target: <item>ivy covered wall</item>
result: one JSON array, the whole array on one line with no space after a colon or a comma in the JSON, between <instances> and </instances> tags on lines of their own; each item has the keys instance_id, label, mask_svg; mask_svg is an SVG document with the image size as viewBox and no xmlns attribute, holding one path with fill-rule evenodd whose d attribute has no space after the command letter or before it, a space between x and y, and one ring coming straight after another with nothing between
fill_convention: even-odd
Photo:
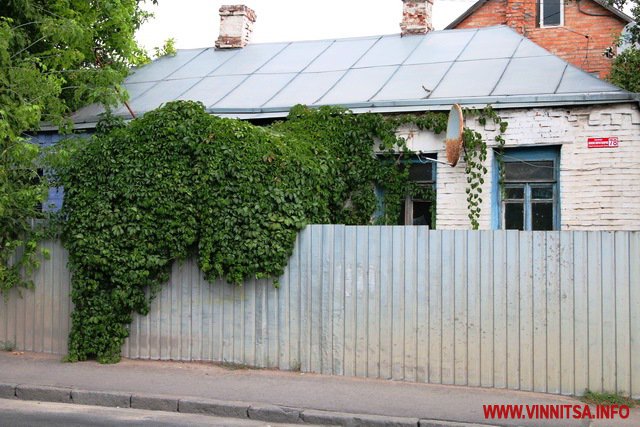
<instances>
[{"instance_id":1,"label":"ivy covered wall","mask_svg":"<svg viewBox=\"0 0 640 427\"><path fill-rule=\"evenodd\" d=\"M378 204L373 190L376 185L385 189L385 213L378 221L395 223L403 199L408 190L408 169L397 168L397 151L406 152L403 141L395 136L396 124L377 114L356 115L338 108L308 109L302 106L294 108L286 121L261 128L239 120L223 119L207 114L200 103L175 101L126 124L112 117L98 125L95 137L88 140L68 140L58 144L58 174L66 192L63 207L63 241L69 251L74 309L69 344L69 358L76 361L94 357L103 362L117 361L133 312L147 313L150 297L167 281L172 263L195 256L208 281L223 277L230 283L241 283L246 278L267 278L280 276L291 254L297 232L308 223L371 224ZM378 141L378 157L373 155L371 141Z\"/></svg>"}]
</instances>

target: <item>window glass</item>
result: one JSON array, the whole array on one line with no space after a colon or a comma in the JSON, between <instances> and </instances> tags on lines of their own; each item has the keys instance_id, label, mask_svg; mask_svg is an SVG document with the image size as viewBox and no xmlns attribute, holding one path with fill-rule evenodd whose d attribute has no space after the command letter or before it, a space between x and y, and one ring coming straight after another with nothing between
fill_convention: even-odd
<instances>
[{"instance_id":1,"label":"window glass","mask_svg":"<svg viewBox=\"0 0 640 427\"><path fill-rule=\"evenodd\" d=\"M524 199L524 187L520 186L521 187L506 187L505 190L505 198L508 199L514 199L518 200L520 199Z\"/></svg>"},{"instance_id":2,"label":"window glass","mask_svg":"<svg viewBox=\"0 0 640 427\"><path fill-rule=\"evenodd\" d=\"M553 202L537 202L532 204L532 221L532 230L553 230Z\"/></svg>"},{"instance_id":3,"label":"window glass","mask_svg":"<svg viewBox=\"0 0 640 427\"><path fill-rule=\"evenodd\" d=\"M555 179L554 161L509 161L504 163L505 169L505 182L517 182L540 181L551 181Z\"/></svg>"},{"instance_id":4,"label":"window glass","mask_svg":"<svg viewBox=\"0 0 640 427\"><path fill-rule=\"evenodd\" d=\"M505 229L524 230L524 207L523 203L505 203Z\"/></svg>"},{"instance_id":5,"label":"window glass","mask_svg":"<svg viewBox=\"0 0 640 427\"><path fill-rule=\"evenodd\" d=\"M522 148L505 151L504 174L504 191L500 192L499 196L501 204L500 220L502 229L511 229L527 231L534 230L553 230L558 228L558 184L557 180L559 159L559 151L553 147L547 148Z\"/></svg>"},{"instance_id":6,"label":"window glass","mask_svg":"<svg viewBox=\"0 0 640 427\"><path fill-rule=\"evenodd\" d=\"M403 225L427 225L433 228L435 225L432 220L433 217L432 212L433 206L431 200L425 200L424 194L419 197L407 197L404 204L402 205L398 224ZM400 166L403 168L408 166L409 170L409 180L417 185L421 188L430 189L435 189L434 183L435 181L435 163L426 161L422 162L406 163ZM428 158L435 158L435 155L427 155Z\"/></svg>"},{"instance_id":7,"label":"window glass","mask_svg":"<svg viewBox=\"0 0 640 427\"><path fill-rule=\"evenodd\" d=\"M427 201L413 200L413 225L431 225L431 203Z\"/></svg>"},{"instance_id":8,"label":"window glass","mask_svg":"<svg viewBox=\"0 0 640 427\"><path fill-rule=\"evenodd\" d=\"M553 186L545 186L541 187L532 187L531 192L531 198L537 200L552 200L553 198Z\"/></svg>"},{"instance_id":9,"label":"window glass","mask_svg":"<svg viewBox=\"0 0 640 427\"><path fill-rule=\"evenodd\" d=\"M561 0L543 0L542 6L543 14L543 26L556 26L561 24L561 6L562 8Z\"/></svg>"},{"instance_id":10,"label":"window glass","mask_svg":"<svg viewBox=\"0 0 640 427\"><path fill-rule=\"evenodd\" d=\"M425 164L411 164L409 170L409 177L410 181L417 182L433 182L433 163L427 163Z\"/></svg>"}]
</instances>

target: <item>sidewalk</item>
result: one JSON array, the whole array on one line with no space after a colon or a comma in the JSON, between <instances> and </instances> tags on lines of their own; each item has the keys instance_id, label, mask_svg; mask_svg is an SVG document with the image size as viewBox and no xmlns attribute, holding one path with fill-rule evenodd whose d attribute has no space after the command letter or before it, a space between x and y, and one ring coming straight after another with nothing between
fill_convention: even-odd
<instances>
[{"instance_id":1,"label":"sidewalk","mask_svg":"<svg viewBox=\"0 0 640 427\"><path fill-rule=\"evenodd\" d=\"M640 425L640 409L632 409L631 416L626 421L580 420L486 420L481 405L490 404L559 405L582 404L577 399L556 395L455 386L446 386L354 378L337 377L269 370L232 369L206 363L194 363L124 360L117 365L101 365L94 362L61 363L58 356L30 353L0 353L0 398L17 397L21 399L71 402L109 406L119 406L252 418L266 421L316 424L446 426L446 422L496 425L577 426Z\"/></svg>"}]
</instances>

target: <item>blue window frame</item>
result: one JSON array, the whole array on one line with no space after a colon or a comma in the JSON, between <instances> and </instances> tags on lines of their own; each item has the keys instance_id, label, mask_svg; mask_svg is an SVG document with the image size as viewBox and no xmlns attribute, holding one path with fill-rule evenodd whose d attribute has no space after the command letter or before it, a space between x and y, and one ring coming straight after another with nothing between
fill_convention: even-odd
<instances>
[{"instance_id":1,"label":"blue window frame","mask_svg":"<svg viewBox=\"0 0 640 427\"><path fill-rule=\"evenodd\" d=\"M402 207L398 224L401 225L427 225L431 228L435 228L434 214L433 210L435 207L431 200L407 195L404 205ZM427 187L435 190L436 172L437 163L426 160L421 160L417 158L405 162L409 167L409 180L420 187ZM432 159L436 159L436 154L430 154L425 157Z\"/></svg>"},{"instance_id":2,"label":"blue window frame","mask_svg":"<svg viewBox=\"0 0 640 427\"><path fill-rule=\"evenodd\" d=\"M498 163L495 164L493 200L494 213L493 218L494 228L523 230L527 231L544 230L556 230L560 229L559 164L559 147L546 147L544 148L528 148L506 149L504 156L504 192L500 191L498 184Z\"/></svg>"},{"instance_id":3,"label":"blue window frame","mask_svg":"<svg viewBox=\"0 0 640 427\"><path fill-rule=\"evenodd\" d=\"M427 225L431 228L435 228L435 206L432 201L417 197L407 196L401 208L401 212L397 221L397 225ZM410 159L402 160L400 167L409 167L409 180L421 187L427 187L435 190L436 173L437 163L424 159L437 159L437 154L421 154L420 158L414 157ZM382 217L384 212L384 188L376 187L376 195L378 199L378 208L375 214L376 219Z\"/></svg>"}]
</instances>

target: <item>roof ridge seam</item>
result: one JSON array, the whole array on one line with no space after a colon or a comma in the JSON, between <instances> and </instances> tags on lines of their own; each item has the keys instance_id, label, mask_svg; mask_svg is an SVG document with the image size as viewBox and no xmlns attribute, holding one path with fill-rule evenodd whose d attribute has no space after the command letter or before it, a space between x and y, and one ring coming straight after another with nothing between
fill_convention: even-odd
<instances>
[{"instance_id":1,"label":"roof ridge seam","mask_svg":"<svg viewBox=\"0 0 640 427\"><path fill-rule=\"evenodd\" d=\"M275 98L279 94L292 82L306 70L316 59L327 51L330 47L334 45L336 41L333 40L317 55L309 62L308 62L306 66L298 72L284 85L272 96L260 105L261 108ZM280 74L285 74L284 72Z\"/></svg>"},{"instance_id":2,"label":"roof ridge seam","mask_svg":"<svg viewBox=\"0 0 640 427\"><path fill-rule=\"evenodd\" d=\"M425 98L429 98L437 89L455 64L463 53L467 48L474 38L475 38L479 31L480 30L476 29L472 36L469 39L465 45L461 50L454 60L452 61L447 69L443 74L439 81L434 85L433 89L429 92Z\"/></svg>"},{"instance_id":3,"label":"roof ridge seam","mask_svg":"<svg viewBox=\"0 0 640 427\"><path fill-rule=\"evenodd\" d=\"M135 97L129 100L131 102L141 97L151 90L159 84L167 80L167 78L183 67L185 65L203 53L207 49L202 49L202 51L196 55L184 64L173 71L164 77L158 80L147 81L137 82L132 82L129 84L144 83L154 83L148 88L139 94ZM147 65L152 65L153 61L152 62Z\"/></svg>"},{"instance_id":4,"label":"roof ridge seam","mask_svg":"<svg viewBox=\"0 0 640 427\"><path fill-rule=\"evenodd\" d=\"M385 88L406 62L424 42L428 38L425 36L416 45L401 63L397 65L396 69L387 79L374 94L369 97L368 101L370 101L374 98Z\"/></svg>"},{"instance_id":5,"label":"roof ridge seam","mask_svg":"<svg viewBox=\"0 0 640 427\"><path fill-rule=\"evenodd\" d=\"M159 83L165 81L176 81L194 79L200 79L200 81L206 78L215 77L223 77L247 75L255 74L266 75L301 74L301 73L310 74L316 74L340 72L345 72L351 70L381 68L398 65L408 67L428 65L450 63L455 61L460 63L469 62L475 62L490 61L510 58L512 57L501 57L477 59L465 59L437 61L419 62L407 64L408 58L400 64L376 65L365 66L317 71L306 71L317 57L313 61L300 71L296 72L263 72L232 74L224 74L212 75L215 71L236 55L233 55L220 64L213 70L207 74L201 77L197 76L193 77L181 77L147 80L129 83L130 85L134 85L150 83ZM514 57L512 59L522 59L552 57L556 55L549 53L541 55L529 55Z\"/></svg>"},{"instance_id":6,"label":"roof ridge seam","mask_svg":"<svg viewBox=\"0 0 640 427\"><path fill-rule=\"evenodd\" d=\"M182 96L193 88L203 80L205 78L199 78L201 79L197 79L197 81L183 91L172 100L175 101L179 99Z\"/></svg>"},{"instance_id":7,"label":"roof ridge seam","mask_svg":"<svg viewBox=\"0 0 640 427\"><path fill-rule=\"evenodd\" d=\"M567 61L563 70L559 80L555 88L553 93L556 94L564 78L566 72L569 66L569 64Z\"/></svg>"},{"instance_id":8,"label":"roof ridge seam","mask_svg":"<svg viewBox=\"0 0 640 427\"><path fill-rule=\"evenodd\" d=\"M136 96L135 97L130 99L129 102L132 103L137 99L138 99L150 91L164 80L155 80L157 81L145 82L139 82L142 83L153 83L147 89L141 92ZM131 83L134 84L136 83Z\"/></svg>"},{"instance_id":9,"label":"roof ridge seam","mask_svg":"<svg viewBox=\"0 0 640 427\"><path fill-rule=\"evenodd\" d=\"M195 55L190 59L167 75L165 76L163 80L167 80L167 79L178 71L183 68L190 63L196 58L203 54L206 50L206 48L202 49L199 53Z\"/></svg>"},{"instance_id":10,"label":"roof ridge seam","mask_svg":"<svg viewBox=\"0 0 640 427\"><path fill-rule=\"evenodd\" d=\"M352 69L351 67L344 72L342 76L338 79L334 83L327 91L314 101L311 105L314 105L321 101L322 99L338 85L350 71ZM373 49L382 38L384 36L379 36L375 42L361 55L356 59L352 66L356 64L368 53Z\"/></svg>"},{"instance_id":11,"label":"roof ridge seam","mask_svg":"<svg viewBox=\"0 0 640 427\"><path fill-rule=\"evenodd\" d=\"M233 92L241 86L246 81L268 63L271 59L279 54L291 44L291 42L287 43L277 52L270 58L264 62L261 66L256 69L251 73L246 75L246 77L239 82L239 83L226 93L213 104L207 108L215 106L226 98Z\"/></svg>"},{"instance_id":12,"label":"roof ridge seam","mask_svg":"<svg viewBox=\"0 0 640 427\"><path fill-rule=\"evenodd\" d=\"M514 56L518 49L520 47L524 40L524 38L521 38L519 42L515 48L512 54L506 64L495 84L489 93L489 96L493 96L494 92L497 88L500 83L506 72L506 71L514 58Z\"/></svg>"},{"instance_id":13,"label":"roof ridge seam","mask_svg":"<svg viewBox=\"0 0 640 427\"><path fill-rule=\"evenodd\" d=\"M240 53L241 49L238 49L234 54L229 56L229 58L228 58L222 62L211 71L209 73L202 77L202 79L212 76L213 74L214 73L228 62L234 58Z\"/></svg>"}]
</instances>

